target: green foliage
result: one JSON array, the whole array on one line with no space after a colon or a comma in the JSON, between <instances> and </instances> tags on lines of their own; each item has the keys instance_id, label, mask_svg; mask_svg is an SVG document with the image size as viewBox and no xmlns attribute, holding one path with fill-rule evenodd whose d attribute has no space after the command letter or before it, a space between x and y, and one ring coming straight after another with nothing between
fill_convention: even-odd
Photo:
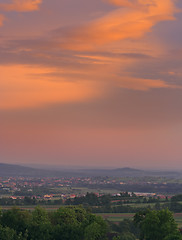
<instances>
[{"instance_id":1,"label":"green foliage","mask_svg":"<svg viewBox=\"0 0 182 240\"><path fill-rule=\"evenodd\" d=\"M15 207L10 210L2 212L0 229L0 240L102 240L106 239L106 235L108 230L106 222L100 217L92 214L80 206L78 207L61 207L56 211L48 214L48 212L44 209L39 206L35 208L33 212L23 211Z\"/></svg>"},{"instance_id":2,"label":"green foliage","mask_svg":"<svg viewBox=\"0 0 182 240\"><path fill-rule=\"evenodd\" d=\"M122 234L120 238L120 240L136 240L135 236L131 233L129 232L125 232L127 233Z\"/></svg>"},{"instance_id":3,"label":"green foliage","mask_svg":"<svg viewBox=\"0 0 182 240\"><path fill-rule=\"evenodd\" d=\"M0 224L0 239L3 240L15 240L16 236L16 231L8 227L2 227Z\"/></svg>"},{"instance_id":4,"label":"green foliage","mask_svg":"<svg viewBox=\"0 0 182 240\"><path fill-rule=\"evenodd\" d=\"M102 240L103 238L102 233L102 229L101 225L100 225L96 222L94 222L92 223L86 227L84 235L84 239L87 240Z\"/></svg>"},{"instance_id":5,"label":"green foliage","mask_svg":"<svg viewBox=\"0 0 182 240\"><path fill-rule=\"evenodd\" d=\"M112 240L121 240L120 236L114 236Z\"/></svg>"},{"instance_id":6,"label":"green foliage","mask_svg":"<svg viewBox=\"0 0 182 240\"><path fill-rule=\"evenodd\" d=\"M78 208L74 207L66 207L68 208L61 207L63 208L59 208L52 216L52 222L54 226L54 231L53 235L55 240L60 239L60 236L62 236L62 239L69 240L74 240L81 239L81 238L83 235L83 230L84 224L86 221L86 217L87 213L86 212L83 208L79 207Z\"/></svg>"},{"instance_id":7,"label":"green foliage","mask_svg":"<svg viewBox=\"0 0 182 240\"><path fill-rule=\"evenodd\" d=\"M111 226L112 231L119 233L121 235L125 233L131 233L137 236L138 236L138 229L135 225L133 221L128 219L125 219L118 224L113 224L115 223L110 224Z\"/></svg>"},{"instance_id":8,"label":"green foliage","mask_svg":"<svg viewBox=\"0 0 182 240\"><path fill-rule=\"evenodd\" d=\"M177 227L177 225L174 220L172 213L167 209L165 209L158 211L153 210L148 210L144 212L140 212L134 215L134 221L136 224L140 229L140 239L143 240L166 240L170 235L174 235L175 236L179 234Z\"/></svg>"},{"instance_id":9,"label":"green foliage","mask_svg":"<svg viewBox=\"0 0 182 240\"><path fill-rule=\"evenodd\" d=\"M4 211L0 213L0 240L106 240L108 231L111 238L116 235L115 240L135 240L138 235L138 228L140 231L140 240L182 240L182 238L178 230L172 214L167 208L159 211L153 210L148 210L136 213L134 217L134 221L124 219L119 225L111 224L111 232L109 232L108 225L103 219L103 218L90 213L80 206L76 207L77 206L60 207L57 211L49 213L43 208L39 206L34 209L34 212L24 211L15 207L10 210ZM107 199L103 200L107 202Z\"/></svg>"},{"instance_id":10,"label":"green foliage","mask_svg":"<svg viewBox=\"0 0 182 240\"><path fill-rule=\"evenodd\" d=\"M109 206L110 208L111 202L111 196L109 195L104 195L100 197L99 197L94 193L89 193L87 192L86 196L78 197L73 198L75 199L67 199L65 203L67 205L79 205L81 204L85 206L104 206L108 207Z\"/></svg>"},{"instance_id":11,"label":"green foliage","mask_svg":"<svg viewBox=\"0 0 182 240\"><path fill-rule=\"evenodd\" d=\"M114 240L136 240L136 238L132 233L128 232L124 233L123 234L119 236L115 236L113 239Z\"/></svg>"},{"instance_id":12,"label":"green foliage","mask_svg":"<svg viewBox=\"0 0 182 240\"><path fill-rule=\"evenodd\" d=\"M35 208L35 209L32 213L32 217L29 226L29 233L30 239L43 240L47 240L51 239L51 223L48 217L48 213L44 209L39 206Z\"/></svg>"},{"instance_id":13,"label":"green foliage","mask_svg":"<svg viewBox=\"0 0 182 240\"><path fill-rule=\"evenodd\" d=\"M93 231L92 236L92 237L95 236L94 240L104 239L104 235L105 236L107 231L106 224L103 219L87 212L86 211L86 210L81 207L69 207L65 208L63 207L59 209L52 215L52 221L54 225L54 239L60 239L61 235L63 240L77 240L85 238L89 239L91 230ZM101 236L101 238L97 237Z\"/></svg>"},{"instance_id":14,"label":"green foliage","mask_svg":"<svg viewBox=\"0 0 182 240\"><path fill-rule=\"evenodd\" d=\"M163 240L182 240L182 237L180 233L175 233L177 234L170 234Z\"/></svg>"},{"instance_id":15,"label":"green foliage","mask_svg":"<svg viewBox=\"0 0 182 240\"><path fill-rule=\"evenodd\" d=\"M138 235L138 230L136 226L134 225L133 221L132 221L128 219L125 219L118 224L111 224L112 231L116 232L120 235L114 238L117 238L115 239L122 240L135 240L137 235Z\"/></svg>"},{"instance_id":16,"label":"green foliage","mask_svg":"<svg viewBox=\"0 0 182 240\"><path fill-rule=\"evenodd\" d=\"M1 219L1 223L4 227L8 227L15 230L18 233L25 233L27 229L31 218L31 214L27 211L23 211L18 208L14 207L12 209L7 211L3 212Z\"/></svg>"}]
</instances>

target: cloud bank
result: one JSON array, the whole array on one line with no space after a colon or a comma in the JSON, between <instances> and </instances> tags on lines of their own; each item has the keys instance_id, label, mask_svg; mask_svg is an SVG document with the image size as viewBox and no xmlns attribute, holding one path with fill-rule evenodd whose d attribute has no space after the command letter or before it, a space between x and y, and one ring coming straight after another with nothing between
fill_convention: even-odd
<instances>
[{"instance_id":1,"label":"cloud bank","mask_svg":"<svg viewBox=\"0 0 182 240\"><path fill-rule=\"evenodd\" d=\"M105 44L123 40L126 39L138 39L142 37L154 27L158 22L165 21L174 20L174 14L176 10L173 0L160 1L156 0L147 1L143 0L128 1L118 0L110 0L109 2L119 7L115 10L114 10L102 17L94 21L89 23L85 26L75 29L67 33L66 42L62 45L66 48L73 50L87 50L96 49L102 45Z\"/></svg>"},{"instance_id":2,"label":"cloud bank","mask_svg":"<svg viewBox=\"0 0 182 240\"><path fill-rule=\"evenodd\" d=\"M12 0L11 3L0 3L0 11L5 12L30 12L39 10L40 5L42 2L42 0ZM1 14L0 17L0 26L2 26L5 18L4 15Z\"/></svg>"},{"instance_id":3,"label":"cloud bank","mask_svg":"<svg viewBox=\"0 0 182 240\"><path fill-rule=\"evenodd\" d=\"M1 57L0 64L1 76L6 79L6 83L0 83L1 89L4 89L1 99L0 108L5 109L33 107L39 107L47 104L73 102L90 101L91 99L107 97L111 89L119 88L140 91L146 91L153 89L181 88L178 83L169 80L167 75L166 80L154 64L155 60L164 61L163 50L163 46L159 43L154 42L152 38L146 36L156 24L162 21L169 21L174 20L175 6L172 0L161 1L155 0L146 1L142 0L135 0L131 1L123 0L107 0L106 2L116 6L114 10L112 9L101 17L77 27L70 27L60 28L53 31L49 31L47 35L43 35L38 38L27 38L6 42L4 46L0 50ZM40 0L29 1L19 0L15 0L8 4L0 4L0 9L7 11L33 11L38 10L42 1ZM146 68L146 72L142 67L146 61L150 64ZM148 73L153 71L153 75Z\"/></svg>"},{"instance_id":4,"label":"cloud bank","mask_svg":"<svg viewBox=\"0 0 182 240\"><path fill-rule=\"evenodd\" d=\"M0 3L0 11L4 11L7 12L11 11L24 12L34 11L38 10L40 5L42 2L42 0L12 0L12 2L10 3Z\"/></svg>"}]
</instances>

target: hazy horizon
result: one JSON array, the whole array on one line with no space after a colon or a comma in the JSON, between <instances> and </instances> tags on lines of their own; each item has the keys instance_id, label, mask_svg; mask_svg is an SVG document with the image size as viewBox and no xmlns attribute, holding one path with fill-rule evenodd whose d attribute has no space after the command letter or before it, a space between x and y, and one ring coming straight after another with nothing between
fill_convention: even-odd
<instances>
[{"instance_id":1,"label":"hazy horizon","mask_svg":"<svg viewBox=\"0 0 182 240\"><path fill-rule=\"evenodd\" d=\"M121 166L117 165L115 166L109 165L111 166L93 165L67 165L45 164L27 163L9 162L0 162L0 164L18 165L21 166L27 167L40 169L59 170L68 171L72 170L74 171L87 169L86 170L105 170L124 169L131 169L135 170L152 171L168 171L181 172L182 170L182 169L178 168L170 168L172 169L166 168L160 168L156 167L156 168L143 167L127 166Z\"/></svg>"},{"instance_id":2,"label":"hazy horizon","mask_svg":"<svg viewBox=\"0 0 182 240\"><path fill-rule=\"evenodd\" d=\"M94 0L90 1L80 0L73 0L67 1L61 0L0 0L0 146L0 162L26 164L64 166L109 167L129 167L141 169L182 169L182 150L181 146L182 138L182 31L182 2L174 0Z\"/></svg>"}]
</instances>

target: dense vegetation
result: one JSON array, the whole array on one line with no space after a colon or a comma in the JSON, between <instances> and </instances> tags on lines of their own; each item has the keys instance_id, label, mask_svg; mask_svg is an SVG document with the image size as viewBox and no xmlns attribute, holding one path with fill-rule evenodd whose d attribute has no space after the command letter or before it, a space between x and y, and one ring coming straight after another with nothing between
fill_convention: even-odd
<instances>
[{"instance_id":1,"label":"dense vegetation","mask_svg":"<svg viewBox=\"0 0 182 240\"><path fill-rule=\"evenodd\" d=\"M81 207L66 207L59 208L56 212L49 213L41 207L36 207L33 212L23 211L17 208L13 208L7 211L1 212L0 221L0 239L3 240L64 240L102 240L107 239L106 235L108 231L106 222L100 217L92 214L87 211Z\"/></svg>"},{"instance_id":2,"label":"dense vegetation","mask_svg":"<svg viewBox=\"0 0 182 240\"><path fill-rule=\"evenodd\" d=\"M177 225L174 220L172 213L168 209L178 212L182 212L182 195L173 196L170 201L168 198L162 200L154 197L138 197L134 194L129 194L125 192L117 196L106 195L98 196L93 193L88 193L84 196L66 200L64 203L61 199L54 202L41 200L41 202L34 198L26 197L23 199L18 199L4 198L0 199L1 204L8 205L18 204L20 205L37 205L37 203L44 204L53 204L63 205L58 210L50 212L39 206L35 207L33 211L22 210L16 207L14 207L9 210L0 210L0 240L134 240L138 239L143 240L182 240L182 236L178 230ZM133 220L126 219L117 223L106 221L102 218L91 213L91 212L124 213L131 212L136 213Z\"/></svg>"},{"instance_id":3,"label":"dense vegetation","mask_svg":"<svg viewBox=\"0 0 182 240\"><path fill-rule=\"evenodd\" d=\"M167 208L159 211L153 210L147 210L136 213L133 220L124 220L118 224L110 223L105 221L100 217L90 213L80 206L76 207L72 206L68 207L62 207L54 212L48 212L44 209L38 206L32 212L28 211L23 211L15 207L9 210L1 212L0 217L0 239L3 240L134 240L138 239L143 240L182 240L182 237L175 222L172 214Z\"/></svg>"},{"instance_id":4,"label":"dense vegetation","mask_svg":"<svg viewBox=\"0 0 182 240\"><path fill-rule=\"evenodd\" d=\"M141 212L136 213L134 217L134 221L137 226L139 227L140 233L140 240L181 240L182 238L182 237L177 227L177 225L174 220L172 213L168 209L164 209L159 211L152 210L148 210Z\"/></svg>"}]
</instances>

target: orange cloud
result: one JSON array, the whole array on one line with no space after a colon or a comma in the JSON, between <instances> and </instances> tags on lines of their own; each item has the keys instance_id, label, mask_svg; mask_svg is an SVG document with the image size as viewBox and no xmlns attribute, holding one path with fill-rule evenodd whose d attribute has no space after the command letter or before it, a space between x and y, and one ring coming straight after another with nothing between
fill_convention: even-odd
<instances>
[{"instance_id":1,"label":"orange cloud","mask_svg":"<svg viewBox=\"0 0 182 240\"><path fill-rule=\"evenodd\" d=\"M127 1L111 0L111 2L118 6L127 6L127 8L119 8L111 12L105 16L90 23L86 26L76 29L69 33L66 39L65 43L62 44L65 48L75 50L91 50L101 46L101 45L123 40L126 39L140 39L145 34L151 30L151 28L161 21L174 20L174 14L176 10L174 4L172 0L161 1L155 0L148 1L144 0L132 1Z\"/></svg>"},{"instance_id":2,"label":"orange cloud","mask_svg":"<svg viewBox=\"0 0 182 240\"><path fill-rule=\"evenodd\" d=\"M7 4L1 3L0 6L0 10L3 11L11 11L24 12L35 11L39 9L39 6L42 2L42 0L12 0L12 3Z\"/></svg>"},{"instance_id":3,"label":"orange cloud","mask_svg":"<svg viewBox=\"0 0 182 240\"><path fill-rule=\"evenodd\" d=\"M120 7L105 16L89 23L88 25L62 33L62 40L53 35L52 41L24 41L16 42L15 49L10 49L12 56L18 54L23 59L30 56L30 66L17 65L5 66L0 66L1 77L7 80L0 83L0 89L3 89L0 95L0 108L15 108L34 107L52 103L83 101L108 93L111 89L118 87L145 91L155 88L177 88L178 86L166 83L157 71L153 80L151 76L148 77L137 70L132 70L137 64L142 65L144 60L162 55L163 47L151 37L142 37L156 24L161 21L174 19L175 8L172 0L161 1L153 0L149 1L141 0L126 1L120 0L110 0L110 2ZM35 10L42 1L22 1L14 0L12 4L3 4L9 6L14 4L14 8L7 8L10 9L30 9ZM66 58L57 52L54 50L61 47L74 50L74 52L68 50ZM50 66L62 66L63 69L58 68L34 67L34 62L38 61L40 65L50 63ZM54 49L51 54L45 51L47 48ZM30 51L32 54L25 54L25 51ZM87 52L90 50L97 50L93 52ZM76 51L81 49L82 53ZM18 5L20 2L25 4ZM21 59L20 63L24 62Z\"/></svg>"},{"instance_id":4,"label":"orange cloud","mask_svg":"<svg viewBox=\"0 0 182 240\"><path fill-rule=\"evenodd\" d=\"M0 98L0 109L11 109L18 108L37 107L42 106L48 104L55 103L76 102L88 100L99 96L100 93L97 89L94 82L86 80L82 81L76 80L78 81L73 82L67 78L59 76L60 77L49 76L55 69L32 66L10 65L6 66L0 66L1 77L0 86L1 91ZM57 72L59 71L57 68Z\"/></svg>"}]
</instances>

